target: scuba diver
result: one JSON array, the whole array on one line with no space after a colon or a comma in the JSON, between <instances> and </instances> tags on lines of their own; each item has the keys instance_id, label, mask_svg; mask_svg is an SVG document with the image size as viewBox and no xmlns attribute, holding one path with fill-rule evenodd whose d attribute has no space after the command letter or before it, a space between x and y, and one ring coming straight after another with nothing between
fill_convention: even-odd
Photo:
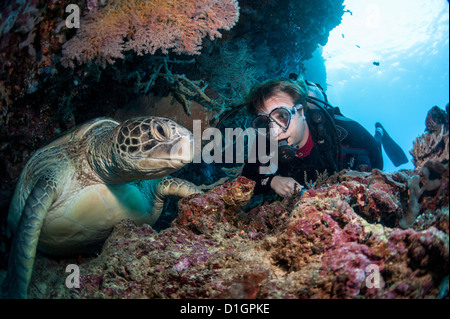
<instances>
[{"instance_id":1,"label":"scuba diver","mask_svg":"<svg viewBox=\"0 0 450 319\"><path fill-rule=\"evenodd\" d=\"M369 171L374 168L383 170L382 145L396 166L400 165L408 161L403 151L389 136L382 126L377 122L375 136L371 135L367 130L358 123L343 116L338 107L333 107L328 103L326 95L320 86L301 79L282 79L269 80L252 88L246 102L248 112L253 115L252 127L256 129L265 129L267 144L270 138L275 138L278 142L278 165L269 174L260 174L260 168L263 164L257 159L255 163L246 162L241 175L256 181L254 194L268 193L272 190L281 197L288 197L296 194L310 181L314 181L326 172L329 175L346 168L363 171ZM251 146L257 148L257 142ZM257 150L252 154L259 154Z\"/></svg>"}]
</instances>

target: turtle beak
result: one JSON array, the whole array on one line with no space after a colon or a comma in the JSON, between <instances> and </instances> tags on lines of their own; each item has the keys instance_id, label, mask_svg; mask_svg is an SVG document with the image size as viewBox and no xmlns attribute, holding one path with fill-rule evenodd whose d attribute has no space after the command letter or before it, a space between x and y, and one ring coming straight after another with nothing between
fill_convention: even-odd
<instances>
[{"instance_id":1,"label":"turtle beak","mask_svg":"<svg viewBox=\"0 0 450 319\"><path fill-rule=\"evenodd\" d=\"M170 160L177 161L181 161L181 162L186 164L192 162L193 158L193 136L189 131L189 134L185 135L182 136L172 147L170 153Z\"/></svg>"}]
</instances>

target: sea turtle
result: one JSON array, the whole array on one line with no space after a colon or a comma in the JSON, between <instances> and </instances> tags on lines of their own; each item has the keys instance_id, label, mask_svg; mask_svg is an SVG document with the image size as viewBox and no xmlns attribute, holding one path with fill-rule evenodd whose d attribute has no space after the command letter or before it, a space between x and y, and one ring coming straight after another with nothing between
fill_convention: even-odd
<instances>
[{"instance_id":1,"label":"sea turtle","mask_svg":"<svg viewBox=\"0 0 450 319\"><path fill-rule=\"evenodd\" d=\"M189 130L166 118L154 117L128 119L122 123L110 118L98 118L87 122L73 129L39 150L31 157L20 175L10 207L8 218L8 226L14 235L7 274L3 284L3 296L15 298L26 298L34 261L36 249L50 254L63 256L83 253L89 251L96 245L103 243L116 223L125 218L130 218L139 224L145 223L153 225L160 215L164 202L164 196L171 195L182 197L201 192L200 188L190 182L166 176L192 161L192 135Z\"/></svg>"}]
</instances>

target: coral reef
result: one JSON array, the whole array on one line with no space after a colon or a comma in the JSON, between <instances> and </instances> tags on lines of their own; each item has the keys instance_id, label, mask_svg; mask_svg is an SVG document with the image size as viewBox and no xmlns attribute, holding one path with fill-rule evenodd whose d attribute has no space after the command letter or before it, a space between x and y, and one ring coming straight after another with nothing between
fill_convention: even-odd
<instances>
[{"instance_id":1,"label":"coral reef","mask_svg":"<svg viewBox=\"0 0 450 319\"><path fill-rule=\"evenodd\" d=\"M246 214L239 209L248 199L252 192L252 182L243 178L218 187L203 195L190 196L179 203L180 215L169 228L158 233L146 225L139 227L127 219L117 226L98 257L79 261L81 276L79 289L67 289L64 284L64 267L77 261L54 261L41 257L37 260L30 296L36 298L426 298L441 298L448 280L449 262L448 232L431 225L423 230L391 228L378 223L370 223L353 209L373 199L360 197L360 193L368 192L367 177L343 172L338 177L346 182L305 192L301 198L274 202L256 208ZM380 213L393 214L392 207L379 204ZM448 221L448 210L438 218ZM392 189L386 180L384 186Z\"/></svg>"},{"instance_id":2,"label":"coral reef","mask_svg":"<svg viewBox=\"0 0 450 319\"><path fill-rule=\"evenodd\" d=\"M421 168L427 162L431 160L440 163L449 163L449 142L448 103L445 111L436 106L432 107L429 111L426 120L426 132L417 138L416 139L413 144L413 148L410 152L413 158L413 162L416 168L416 170Z\"/></svg>"},{"instance_id":3,"label":"coral reef","mask_svg":"<svg viewBox=\"0 0 450 319\"><path fill-rule=\"evenodd\" d=\"M382 299L403 298L448 298L449 272L449 239L448 176L436 175L448 169L448 164L430 160L418 170L386 173L376 170L369 172L343 171L331 176L323 183L305 191L298 196L260 205L251 205L254 183L243 176L222 184L203 194L194 194L178 202L178 216L167 229L157 232L147 225L139 226L127 219L117 225L98 256L71 260L52 260L40 255L37 259L30 292L32 298L378 298ZM65 287L64 268L71 263L77 264L80 270L80 288ZM401 228L406 216L408 227Z\"/></svg>"},{"instance_id":4,"label":"coral reef","mask_svg":"<svg viewBox=\"0 0 450 319\"><path fill-rule=\"evenodd\" d=\"M405 216L402 222L403 227L409 227L422 210L419 201L421 199L427 203L428 207L437 209L436 208L448 206L449 158L449 142L448 103L445 111L436 106L432 107L429 111L425 122L426 126L425 133L418 137L413 143L413 149L409 152L413 157L413 162L415 166L415 170L419 175L412 176L408 181L410 192L410 201L409 199L410 210L409 215ZM422 198L422 196L432 191L436 196L426 199Z\"/></svg>"},{"instance_id":5,"label":"coral reef","mask_svg":"<svg viewBox=\"0 0 450 319\"><path fill-rule=\"evenodd\" d=\"M320 181L311 181L310 188L297 197L255 204L252 182L242 177L218 186L204 194L192 196L166 206L159 227L137 226L127 219L117 225L98 255L56 260L42 254L37 257L29 295L33 298L448 298L449 267L448 152L448 105L446 111L434 107L426 119L427 131L414 142L412 153L415 170L390 173L343 171ZM309 58L318 45L326 44L329 31L339 24L343 11L343 1L239 0L239 20L236 24L236 1L120 1L132 4L124 10L107 12L106 7L120 2L93 0L6 0L0 7L0 115L1 211L5 212L21 169L34 151L64 130L97 116L126 117L128 113L134 116L158 114L187 123L200 117L203 125L238 103L250 85L267 78L301 71L301 61ZM152 2L162 4L154 16L163 17L169 3L188 3L187 11L194 11L194 3L204 9L196 12L206 18L201 21L182 18L183 23L161 30L168 22L151 23L135 4L147 5ZM200 184L217 180L219 168L201 163L178 172ZM99 16L112 23L111 39L94 34L102 39L95 48L90 41L79 43L96 24L92 16ZM65 27L66 6L76 3L88 28L77 31ZM66 267L70 264L78 265L80 270L80 288L66 288ZM6 214L0 215L1 233L1 268L5 268L8 245L5 232ZM248 123L241 112L224 123L227 127L245 127ZM138 33L151 26L158 30L158 42L148 34ZM232 15L216 10L222 3L231 6ZM106 24L95 32L105 31ZM222 23L214 25L212 18ZM74 67L65 68L61 62Z\"/></svg>"}]
</instances>

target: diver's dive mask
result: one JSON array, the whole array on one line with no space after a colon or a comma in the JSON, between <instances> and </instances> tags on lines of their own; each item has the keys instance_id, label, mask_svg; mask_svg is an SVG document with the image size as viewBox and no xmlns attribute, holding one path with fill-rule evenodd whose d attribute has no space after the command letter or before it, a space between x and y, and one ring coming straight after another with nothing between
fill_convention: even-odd
<instances>
[{"instance_id":1,"label":"diver's dive mask","mask_svg":"<svg viewBox=\"0 0 450 319\"><path fill-rule=\"evenodd\" d=\"M277 107L268 114L261 114L255 117L252 122L252 127L256 129L266 129L266 138L275 137L275 136L269 133L271 128L273 127L273 123L277 124L281 128L283 132L286 132L289 127L292 118L296 113L298 108L303 106L300 104L294 106L290 109L284 106ZM296 150L293 146L289 145L286 138L278 141L278 145L279 159L281 163L287 163L293 160L296 154Z\"/></svg>"},{"instance_id":2,"label":"diver's dive mask","mask_svg":"<svg viewBox=\"0 0 450 319\"><path fill-rule=\"evenodd\" d=\"M295 105L290 109L288 107L282 106L278 107L274 109L268 114L260 114L255 117L252 122L252 127L256 129L264 128L268 129L272 127L272 123L277 124L285 133L290 125L291 118L296 114L298 106L303 107L299 104Z\"/></svg>"}]
</instances>

